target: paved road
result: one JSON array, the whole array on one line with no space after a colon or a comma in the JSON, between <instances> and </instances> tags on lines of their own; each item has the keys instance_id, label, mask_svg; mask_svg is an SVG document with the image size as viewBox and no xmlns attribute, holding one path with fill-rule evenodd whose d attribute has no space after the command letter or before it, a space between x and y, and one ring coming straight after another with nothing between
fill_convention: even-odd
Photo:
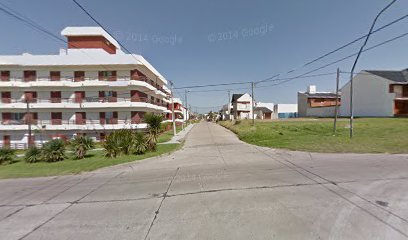
<instances>
[{"instance_id":1,"label":"paved road","mask_svg":"<svg viewBox=\"0 0 408 240\"><path fill-rule=\"evenodd\" d=\"M73 176L0 181L0 239L201 239L406 239L408 235L408 157L401 155L312 154L255 147L241 142L230 132L212 123L199 123L192 129L182 150L168 156L104 169L91 173Z\"/></svg>"}]
</instances>

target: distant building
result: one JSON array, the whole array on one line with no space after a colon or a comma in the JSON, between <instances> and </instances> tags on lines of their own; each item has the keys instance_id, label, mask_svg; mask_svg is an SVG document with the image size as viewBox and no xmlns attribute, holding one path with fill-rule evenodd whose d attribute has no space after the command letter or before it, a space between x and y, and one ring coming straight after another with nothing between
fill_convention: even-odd
<instances>
[{"instance_id":1,"label":"distant building","mask_svg":"<svg viewBox=\"0 0 408 240\"><path fill-rule=\"evenodd\" d=\"M274 104L274 109L272 117L274 119L292 118L296 118L298 114L297 113L298 105L296 104L276 104L275 106Z\"/></svg>"},{"instance_id":2,"label":"distant building","mask_svg":"<svg viewBox=\"0 0 408 240\"><path fill-rule=\"evenodd\" d=\"M408 68L401 71L362 71L355 76L353 86L354 92L353 97L354 115L360 117L383 117L404 116L408 116ZM349 82L341 88L341 92L342 104L340 108L340 116L350 116L350 82Z\"/></svg>"},{"instance_id":3,"label":"distant building","mask_svg":"<svg viewBox=\"0 0 408 240\"><path fill-rule=\"evenodd\" d=\"M257 105L256 106L254 110L255 112L255 118L260 119L272 119L273 110L274 108L274 104L272 103L265 103L259 102L255 104Z\"/></svg>"},{"instance_id":4,"label":"distant building","mask_svg":"<svg viewBox=\"0 0 408 240\"><path fill-rule=\"evenodd\" d=\"M175 122L177 125L181 125L184 121L185 123L189 118L189 113L188 109L184 106L183 107L183 103L180 98L174 98L174 106ZM165 115L164 122L172 122L172 110L171 99L170 102L167 106L167 110L165 110Z\"/></svg>"},{"instance_id":5,"label":"distant building","mask_svg":"<svg viewBox=\"0 0 408 240\"><path fill-rule=\"evenodd\" d=\"M220 116L221 120L232 120L233 116L231 115L232 109L232 105L230 102L229 104L225 104L221 109L219 113L220 113Z\"/></svg>"},{"instance_id":6,"label":"distant building","mask_svg":"<svg viewBox=\"0 0 408 240\"><path fill-rule=\"evenodd\" d=\"M252 108L253 100L251 96L247 93L243 94L233 94L231 103L232 105L232 111L231 113L234 117L234 119L252 119Z\"/></svg>"},{"instance_id":7,"label":"distant building","mask_svg":"<svg viewBox=\"0 0 408 240\"><path fill-rule=\"evenodd\" d=\"M337 99L339 107L341 103L340 93L338 98L337 93L327 92L316 92L316 86L311 85L306 92L298 92L298 117L333 117L335 112L336 100Z\"/></svg>"}]
</instances>

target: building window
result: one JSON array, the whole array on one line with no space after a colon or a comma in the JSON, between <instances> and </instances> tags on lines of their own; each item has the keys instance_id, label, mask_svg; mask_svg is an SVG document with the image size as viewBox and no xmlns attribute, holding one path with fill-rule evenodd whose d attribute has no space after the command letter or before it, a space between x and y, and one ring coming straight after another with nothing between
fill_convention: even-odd
<instances>
[{"instance_id":1,"label":"building window","mask_svg":"<svg viewBox=\"0 0 408 240\"><path fill-rule=\"evenodd\" d=\"M1 93L2 103L11 103L11 92L3 92Z\"/></svg>"},{"instance_id":2,"label":"building window","mask_svg":"<svg viewBox=\"0 0 408 240\"><path fill-rule=\"evenodd\" d=\"M99 71L99 80L102 81L116 81L117 79L117 72L115 71Z\"/></svg>"},{"instance_id":3,"label":"building window","mask_svg":"<svg viewBox=\"0 0 408 240\"><path fill-rule=\"evenodd\" d=\"M75 115L75 123L78 125L82 125L86 124L86 112L76 112Z\"/></svg>"},{"instance_id":4,"label":"building window","mask_svg":"<svg viewBox=\"0 0 408 240\"><path fill-rule=\"evenodd\" d=\"M106 134L104 133L100 133L100 134L99 138L100 142L104 142L106 138Z\"/></svg>"},{"instance_id":5,"label":"building window","mask_svg":"<svg viewBox=\"0 0 408 240\"><path fill-rule=\"evenodd\" d=\"M50 99L51 101L49 102L54 103L61 103L61 91L51 91L50 94Z\"/></svg>"},{"instance_id":6,"label":"building window","mask_svg":"<svg viewBox=\"0 0 408 240\"><path fill-rule=\"evenodd\" d=\"M61 125L62 123L62 112L51 112L51 124L54 125Z\"/></svg>"},{"instance_id":7,"label":"building window","mask_svg":"<svg viewBox=\"0 0 408 240\"><path fill-rule=\"evenodd\" d=\"M53 81L60 81L61 77L61 75L60 71L51 71L50 74L50 80Z\"/></svg>"},{"instance_id":8,"label":"building window","mask_svg":"<svg viewBox=\"0 0 408 240\"><path fill-rule=\"evenodd\" d=\"M38 118L38 113L36 112L32 112L28 113L25 113L25 123L27 124L31 123L29 124L37 124Z\"/></svg>"},{"instance_id":9,"label":"building window","mask_svg":"<svg viewBox=\"0 0 408 240\"><path fill-rule=\"evenodd\" d=\"M85 91L75 91L75 103L82 103L85 98Z\"/></svg>"},{"instance_id":10,"label":"building window","mask_svg":"<svg viewBox=\"0 0 408 240\"><path fill-rule=\"evenodd\" d=\"M36 75L36 71L30 70L26 70L28 71L24 71L24 81L28 82L29 81L36 81L37 76Z\"/></svg>"},{"instance_id":11,"label":"building window","mask_svg":"<svg viewBox=\"0 0 408 240\"><path fill-rule=\"evenodd\" d=\"M115 91L99 91L99 101L102 102L117 102L117 92Z\"/></svg>"},{"instance_id":12,"label":"building window","mask_svg":"<svg viewBox=\"0 0 408 240\"><path fill-rule=\"evenodd\" d=\"M85 72L83 71L75 71L74 74L74 80L75 82L84 81L85 79Z\"/></svg>"},{"instance_id":13,"label":"building window","mask_svg":"<svg viewBox=\"0 0 408 240\"><path fill-rule=\"evenodd\" d=\"M100 124L117 124L118 117L118 113L116 112L100 112Z\"/></svg>"},{"instance_id":14,"label":"building window","mask_svg":"<svg viewBox=\"0 0 408 240\"><path fill-rule=\"evenodd\" d=\"M131 122L132 124L136 124L143 123L143 120L145 112L132 111L131 114Z\"/></svg>"},{"instance_id":15,"label":"building window","mask_svg":"<svg viewBox=\"0 0 408 240\"><path fill-rule=\"evenodd\" d=\"M1 76L0 74L1 80L2 81L10 81L10 71L1 71Z\"/></svg>"},{"instance_id":16,"label":"building window","mask_svg":"<svg viewBox=\"0 0 408 240\"><path fill-rule=\"evenodd\" d=\"M131 90L130 94L131 96L131 101L134 102L145 102L147 97L147 94L144 93L140 91L136 90Z\"/></svg>"},{"instance_id":17,"label":"building window","mask_svg":"<svg viewBox=\"0 0 408 240\"><path fill-rule=\"evenodd\" d=\"M131 76L131 80L139 80L144 81L146 80L146 76L138 70L136 68L135 70L131 70L130 74Z\"/></svg>"},{"instance_id":18,"label":"building window","mask_svg":"<svg viewBox=\"0 0 408 240\"><path fill-rule=\"evenodd\" d=\"M33 91L28 91L24 92L24 98L26 102L33 103L37 102L37 92Z\"/></svg>"},{"instance_id":19,"label":"building window","mask_svg":"<svg viewBox=\"0 0 408 240\"><path fill-rule=\"evenodd\" d=\"M10 147L11 139L10 135L4 135L3 138L3 147Z\"/></svg>"}]
</instances>

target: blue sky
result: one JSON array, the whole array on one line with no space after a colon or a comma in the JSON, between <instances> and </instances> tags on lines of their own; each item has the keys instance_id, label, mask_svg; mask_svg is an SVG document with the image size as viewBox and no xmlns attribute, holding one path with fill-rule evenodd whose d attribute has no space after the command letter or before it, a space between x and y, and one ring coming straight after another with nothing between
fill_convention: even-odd
<instances>
[{"instance_id":1,"label":"blue sky","mask_svg":"<svg viewBox=\"0 0 408 240\"><path fill-rule=\"evenodd\" d=\"M361 43L356 44L309 67L298 69L302 64L360 36L366 34L374 16L390 1L378 0L291 0L283 1L261 0L248 1L242 0L228 0L209 1L199 0L157 1L119 1L77 0L85 7L131 51L142 55L152 63L165 77L175 82L176 87L207 84L253 81L262 80L278 73L283 77L296 76L357 51ZM27 16L58 35L65 26L91 26L96 25L70 0L0 0L1 2ZM19 54L26 52L37 54L54 54L64 45L26 26L14 19L0 13L0 21L3 31L0 40L0 54ZM296 93L311 84L317 85L318 90L333 90L335 86L335 75L329 76L294 80L281 85L256 88L255 97L257 101L280 103L296 103ZM363 54L356 69L407 69L408 37L406 37ZM227 91L219 92L189 93L189 101L191 105L201 107L217 106L227 103ZM404 33L408 31L408 18L372 36L367 47ZM381 26L408 13L408 1L400 0L378 20L377 26ZM348 60L315 73L332 73L339 67L344 71L350 71L352 60ZM236 90L231 93L249 92L249 84L226 87L218 87L218 89L248 87L248 90ZM295 68L299 70L289 75L284 73ZM348 80L345 73L342 77L342 85ZM179 90L177 94L181 95L184 90ZM205 89L189 89L193 91Z\"/></svg>"}]
</instances>

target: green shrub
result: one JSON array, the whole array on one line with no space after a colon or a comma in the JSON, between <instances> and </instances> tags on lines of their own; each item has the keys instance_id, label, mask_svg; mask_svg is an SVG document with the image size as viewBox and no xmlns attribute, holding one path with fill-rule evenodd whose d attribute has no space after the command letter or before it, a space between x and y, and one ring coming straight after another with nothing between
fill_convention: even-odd
<instances>
[{"instance_id":1,"label":"green shrub","mask_svg":"<svg viewBox=\"0 0 408 240\"><path fill-rule=\"evenodd\" d=\"M35 147L30 147L25 154L24 158L27 163L33 163L40 162L41 160L41 150L38 148L34 146Z\"/></svg>"},{"instance_id":2,"label":"green shrub","mask_svg":"<svg viewBox=\"0 0 408 240\"><path fill-rule=\"evenodd\" d=\"M41 150L41 159L46 162L52 162L63 161L65 158L65 144L63 140L59 139L54 139L44 144Z\"/></svg>"},{"instance_id":3,"label":"green shrub","mask_svg":"<svg viewBox=\"0 0 408 240\"><path fill-rule=\"evenodd\" d=\"M116 158L119 154L120 156L120 146L118 138L118 134L114 131L107 136L105 141L103 144L104 150L105 148L105 156L111 158Z\"/></svg>"},{"instance_id":4,"label":"green shrub","mask_svg":"<svg viewBox=\"0 0 408 240\"><path fill-rule=\"evenodd\" d=\"M141 133L135 133L134 138L134 150L136 154L144 154L147 150L148 148L146 140L145 134Z\"/></svg>"},{"instance_id":5,"label":"green shrub","mask_svg":"<svg viewBox=\"0 0 408 240\"><path fill-rule=\"evenodd\" d=\"M114 131L107 136L106 140L103 145L105 149L106 153L105 155L106 157L115 158L121 154L122 153L127 155L131 153L133 151L134 143L134 135L132 130L130 129L120 129L122 130L118 130Z\"/></svg>"},{"instance_id":6,"label":"green shrub","mask_svg":"<svg viewBox=\"0 0 408 240\"><path fill-rule=\"evenodd\" d=\"M78 159L83 159L85 156L88 150L94 149L95 148L95 144L92 138L85 136L78 136L71 140L70 145L75 154L75 158Z\"/></svg>"},{"instance_id":7,"label":"green shrub","mask_svg":"<svg viewBox=\"0 0 408 240\"><path fill-rule=\"evenodd\" d=\"M134 134L132 130L130 129L122 129L117 131L117 134L119 134L118 139L119 137L119 145L121 153L126 154L124 155L129 155L132 151L134 144Z\"/></svg>"},{"instance_id":8,"label":"green shrub","mask_svg":"<svg viewBox=\"0 0 408 240\"><path fill-rule=\"evenodd\" d=\"M241 122L241 120L236 120L234 123L234 125L239 125Z\"/></svg>"},{"instance_id":9,"label":"green shrub","mask_svg":"<svg viewBox=\"0 0 408 240\"><path fill-rule=\"evenodd\" d=\"M148 133L146 137L147 146L149 150L156 150L157 140L161 127L161 123L163 119L163 117L164 116L151 113L149 113L145 115L144 120L148 125Z\"/></svg>"},{"instance_id":10,"label":"green shrub","mask_svg":"<svg viewBox=\"0 0 408 240\"><path fill-rule=\"evenodd\" d=\"M2 147L4 148L0 148L0 164L7 163L5 162L12 163L16 156L15 154L15 150L11 149L7 147Z\"/></svg>"}]
</instances>

